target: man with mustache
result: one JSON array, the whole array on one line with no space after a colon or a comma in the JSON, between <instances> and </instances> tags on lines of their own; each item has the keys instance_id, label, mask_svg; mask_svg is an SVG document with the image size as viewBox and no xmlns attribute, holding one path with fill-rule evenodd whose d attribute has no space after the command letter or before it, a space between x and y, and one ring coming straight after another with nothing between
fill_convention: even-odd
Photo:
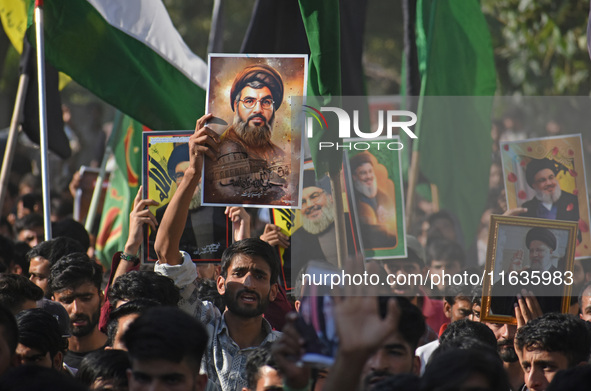
<instances>
[{"instance_id":1,"label":"man with mustache","mask_svg":"<svg viewBox=\"0 0 591 391\"><path fill-rule=\"evenodd\" d=\"M532 159L528 164L525 171L527 184L536 192L535 197L530 200L523 203L521 206L528 209L522 216L558 220L579 221L579 208L578 197L561 189L556 177L558 171L556 163L546 157L542 159Z\"/></svg>"},{"instance_id":2,"label":"man with mustache","mask_svg":"<svg viewBox=\"0 0 591 391\"><path fill-rule=\"evenodd\" d=\"M62 304L67 311L70 318L70 331L72 335L69 339L69 348L64 357L65 364L72 368L78 368L84 356L92 352L104 349L107 339L106 335L100 332L98 328L101 307L104 299L104 295L100 288L102 280L102 268L95 262L89 259L85 253L74 253L63 257L51 267L49 288L53 293L52 299Z\"/></svg>"},{"instance_id":3,"label":"man with mustache","mask_svg":"<svg viewBox=\"0 0 591 391\"><path fill-rule=\"evenodd\" d=\"M393 199L387 194L379 189L375 169L376 159L370 152L364 151L350 158L352 178L355 191L355 196L359 217L361 221L360 231L363 239L364 247L368 249L391 248L395 247L397 243L396 226L396 212Z\"/></svg>"}]
</instances>

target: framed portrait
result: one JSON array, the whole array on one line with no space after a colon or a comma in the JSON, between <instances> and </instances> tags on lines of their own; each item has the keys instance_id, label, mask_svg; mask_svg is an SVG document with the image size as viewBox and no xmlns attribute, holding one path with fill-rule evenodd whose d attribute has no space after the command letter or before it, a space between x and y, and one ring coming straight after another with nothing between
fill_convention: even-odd
<instances>
[{"instance_id":1,"label":"framed portrait","mask_svg":"<svg viewBox=\"0 0 591 391\"><path fill-rule=\"evenodd\" d=\"M481 321L516 324L514 310L518 295L522 295L523 290L529 294L533 294L537 299L543 312L568 312L570 301L571 287L574 283L573 276L574 253L576 243L577 223L573 222L521 217L492 215L487 252L487 261L483 281Z\"/></svg>"},{"instance_id":2,"label":"framed portrait","mask_svg":"<svg viewBox=\"0 0 591 391\"><path fill-rule=\"evenodd\" d=\"M206 111L215 117L207 126L221 136L219 150L215 159L206 158L204 162L202 204L212 206L226 205L262 207L300 208L300 202L304 119L302 113L302 105L305 94L307 71L307 55L239 55L210 54L209 59L209 73Z\"/></svg>"},{"instance_id":3,"label":"framed portrait","mask_svg":"<svg viewBox=\"0 0 591 391\"><path fill-rule=\"evenodd\" d=\"M159 205L149 207L159 223L162 219L165 211L177 188L189 163L188 140L193 131L148 131L143 133L143 158L142 167L143 189L143 198L155 200ZM231 223L225 214L225 208L202 206L201 201L201 186L200 184L192 198L188 215L180 242L180 249L190 254L194 261L200 263L216 263L220 261L222 253L232 242ZM158 227L155 231L150 228L145 230L142 254L143 262L155 262L157 258L153 247Z\"/></svg>"},{"instance_id":4,"label":"framed portrait","mask_svg":"<svg viewBox=\"0 0 591 391\"><path fill-rule=\"evenodd\" d=\"M352 213L356 225L365 260L376 260L394 258L403 258L407 256L406 245L403 190L400 157L401 145L397 136L393 138L376 138L369 142L362 139L351 139L346 142L352 147L345 150L345 177L347 190L351 197Z\"/></svg>"},{"instance_id":5,"label":"framed portrait","mask_svg":"<svg viewBox=\"0 0 591 391\"><path fill-rule=\"evenodd\" d=\"M290 247L286 249L279 248L282 269L281 274L285 289L289 291L295 286L298 276L310 261L317 261L334 267L338 266L336 237L335 214L335 196L332 192L330 178L326 175L317 180L312 160L305 162L303 173L302 208L298 210L292 210L288 214L287 210L273 209L272 222L282 228L282 232L290 237ZM353 256L362 254L359 239L351 212L351 202L345 187L342 187L343 210L344 216L348 255ZM341 173L341 183L345 182Z\"/></svg>"},{"instance_id":6,"label":"framed portrait","mask_svg":"<svg viewBox=\"0 0 591 391\"><path fill-rule=\"evenodd\" d=\"M510 142L502 142L500 146L506 197L508 210L519 207L528 208L522 216L555 220L573 221L577 223L579 231L576 238L575 258L591 257L591 234L589 228L590 221L589 206L581 134L573 135L541 138Z\"/></svg>"}]
</instances>

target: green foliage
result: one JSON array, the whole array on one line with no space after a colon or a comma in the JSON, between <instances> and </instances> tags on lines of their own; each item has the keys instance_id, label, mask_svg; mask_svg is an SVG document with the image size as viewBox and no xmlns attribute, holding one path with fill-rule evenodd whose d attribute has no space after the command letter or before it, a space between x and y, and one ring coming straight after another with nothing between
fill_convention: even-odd
<instances>
[{"instance_id":1,"label":"green foliage","mask_svg":"<svg viewBox=\"0 0 591 391\"><path fill-rule=\"evenodd\" d=\"M505 95L519 94L526 95L589 95L591 88L589 77L591 64L586 45L586 33L589 1L553 0L482 0L482 7L488 21L492 37L500 90L500 94Z\"/></svg>"}]
</instances>

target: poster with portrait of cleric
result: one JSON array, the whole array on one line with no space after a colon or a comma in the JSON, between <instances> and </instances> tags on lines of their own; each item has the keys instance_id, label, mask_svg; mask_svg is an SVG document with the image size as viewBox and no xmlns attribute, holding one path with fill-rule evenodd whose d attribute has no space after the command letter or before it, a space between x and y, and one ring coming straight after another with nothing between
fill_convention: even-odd
<instances>
[{"instance_id":1,"label":"poster with portrait of cleric","mask_svg":"<svg viewBox=\"0 0 591 391\"><path fill-rule=\"evenodd\" d=\"M361 245L366 260L374 260L394 258L403 258L407 256L406 249L404 206L401 166L401 157L398 149L401 145L397 136L393 138L375 138L370 144L364 139L351 139L346 142L352 147L347 149L345 163L346 172L345 176L348 190L351 195L356 225L360 236Z\"/></svg>"},{"instance_id":2,"label":"poster with portrait of cleric","mask_svg":"<svg viewBox=\"0 0 591 391\"><path fill-rule=\"evenodd\" d=\"M301 177L303 161L302 150L304 119L302 112L302 98L305 94L307 71L307 55L239 55L210 54L209 59L209 74L206 112L215 116L207 125L221 137L216 159L205 158L202 201L204 205L300 208Z\"/></svg>"},{"instance_id":3,"label":"poster with portrait of cleric","mask_svg":"<svg viewBox=\"0 0 591 391\"><path fill-rule=\"evenodd\" d=\"M334 196L331 189L330 179L327 175L317 180L312 161L305 161L303 173L302 208L298 210L273 209L272 220L271 222L281 228L281 232L290 237L290 247L286 249L278 248L281 264L281 279L285 289L289 291L295 287L298 276L311 261L316 261L334 266L338 266L336 240ZM347 234L348 255L353 256L361 255L362 251L351 213L350 199L343 185L342 197L344 206L345 229ZM342 176L340 181L344 183Z\"/></svg>"},{"instance_id":4,"label":"poster with portrait of cleric","mask_svg":"<svg viewBox=\"0 0 591 391\"><path fill-rule=\"evenodd\" d=\"M507 204L508 209L520 207L528 210L520 216L555 220L572 221L578 222L578 229L575 254L576 258L591 257L591 243L589 206L581 134L564 136L548 137L501 143L500 147Z\"/></svg>"},{"instance_id":5,"label":"poster with portrait of cleric","mask_svg":"<svg viewBox=\"0 0 591 391\"><path fill-rule=\"evenodd\" d=\"M159 224L165 211L177 188L189 163L188 140L193 131L148 131L143 133L143 158L142 167L143 189L142 198L155 200L159 205L149 207ZM200 184L193 196L180 244L180 249L190 254L193 260L198 263L216 263L220 261L222 253L232 243L231 222L226 218L224 207L210 207L201 205ZM142 258L144 262L155 262L157 258L153 247L158 227L156 231L149 229L144 230L144 236Z\"/></svg>"}]
</instances>

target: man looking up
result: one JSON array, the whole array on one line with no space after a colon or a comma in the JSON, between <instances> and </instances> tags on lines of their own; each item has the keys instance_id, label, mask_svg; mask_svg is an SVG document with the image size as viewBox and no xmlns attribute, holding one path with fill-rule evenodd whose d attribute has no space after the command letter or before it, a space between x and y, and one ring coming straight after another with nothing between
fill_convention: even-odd
<instances>
[{"instance_id":1,"label":"man looking up","mask_svg":"<svg viewBox=\"0 0 591 391\"><path fill-rule=\"evenodd\" d=\"M262 315L269 303L275 300L278 287L279 262L275 250L267 243L259 239L245 239L234 243L223 252L221 263L221 273L217 280L217 290L223 297L227 310L221 315L212 303L200 301L196 295L197 285L197 270L189 255L179 251L179 245L193 192L199 183L204 154L212 158L220 140L216 133L203 125L213 117L209 114L197 120L196 132L189 139L190 164L162 219L154 247L159 259L155 267L155 271L172 278L181 290L180 307L191 313L206 326L211 333L202 367L218 390L236 390L247 386L245 366L247 355L252 348L269 344L277 339L278 333L273 331Z\"/></svg>"},{"instance_id":2,"label":"man looking up","mask_svg":"<svg viewBox=\"0 0 591 391\"><path fill-rule=\"evenodd\" d=\"M101 306L105 297L100 289L102 280L102 268L96 263L90 260L86 254L80 253L74 253L60 259L51 269L50 276L50 288L53 293L52 299L62 304L68 312L70 319L70 330L72 335L69 340L69 349L64 358L64 362L70 367L77 368L85 355L93 351L104 349L107 338L98 328Z\"/></svg>"}]
</instances>

